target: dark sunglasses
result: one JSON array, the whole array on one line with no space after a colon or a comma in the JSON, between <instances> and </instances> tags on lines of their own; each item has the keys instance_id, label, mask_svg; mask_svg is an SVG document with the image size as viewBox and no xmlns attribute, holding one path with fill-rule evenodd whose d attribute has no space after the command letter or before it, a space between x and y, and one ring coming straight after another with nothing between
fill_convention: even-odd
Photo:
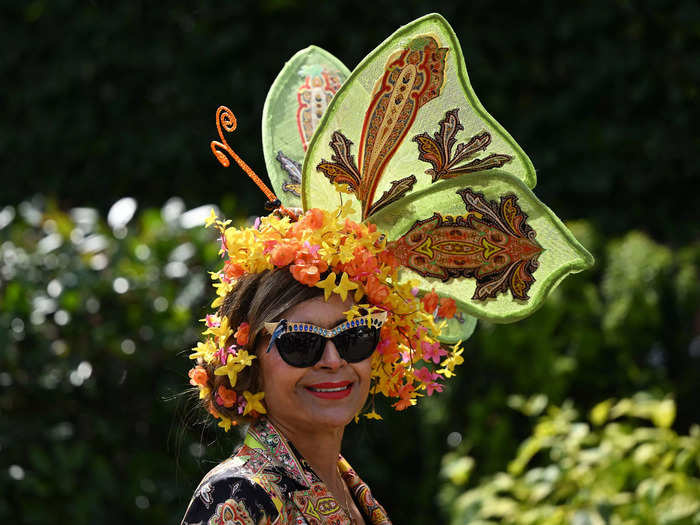
<instances>
[{"instance_id":1,"label":"dark sunglasses","mask_svg":"<svg viewBox=\"0 0 700 525\"><path fill-rule=\"evenodd\" d=\"M379 342L381 327L386 318L386 313L375 314L370 317L360 317L343 323L331 329L327 329L308 323L289 321L283 319L277 323L266 323L266 328L272 335L267 349L268 353L274 344L283 360L292 367L312 367L322 358L328 338L332 340L341 358L350 363L356 363L364 360L371 356Z\"/></svg>"}]
</instances>

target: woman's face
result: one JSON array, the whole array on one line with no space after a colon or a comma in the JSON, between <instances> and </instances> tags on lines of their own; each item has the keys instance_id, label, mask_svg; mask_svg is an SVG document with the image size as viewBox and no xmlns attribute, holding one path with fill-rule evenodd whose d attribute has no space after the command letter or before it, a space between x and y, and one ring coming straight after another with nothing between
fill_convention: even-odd
<instances>
[{"instance_id":1,"label":"woman's face","mask_svg":"<svg viewBox=\"0 0 700 525\"><path fill-rule=\"evenodd\" d=\"M265 404L270 418L276 423L290 430L305 432L314 432L324 428L341 428L348 424L363 406L369 391L371 369L370 358L358 363L348 363L341 358L332 340L327 340L322 357L315 365L305 368L292 367L283 361L275 345L266 353L269 338L265 338L258 346L257 353L260 362ZM282 318L292 321L311 323L324 328L332 328L345 321L345 313L354 303L350 300L344 302L334 293L326 303L322 297L312 298L293 307L283 314ZM331 394L319 390L346 386L348 390Z\"/></svg>"}]
</instances>

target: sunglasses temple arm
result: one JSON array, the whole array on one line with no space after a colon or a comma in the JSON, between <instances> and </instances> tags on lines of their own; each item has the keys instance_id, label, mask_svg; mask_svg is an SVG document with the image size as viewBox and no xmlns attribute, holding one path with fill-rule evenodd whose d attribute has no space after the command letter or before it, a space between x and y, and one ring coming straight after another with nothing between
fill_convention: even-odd
<instances>
[{"instance_id":1,"label":"sunglasses temple arm","mask_svg":"<svg viewBox=\"0 0 700 525\"><path fill-rule=\"evenodd\" d=\"M271 336L270 341L267 348L266 353L270 352L272 346L280 335L285 332L287 327L287 323L286 319L282 319L278 324Z\"/></svg>"}]
</instances>

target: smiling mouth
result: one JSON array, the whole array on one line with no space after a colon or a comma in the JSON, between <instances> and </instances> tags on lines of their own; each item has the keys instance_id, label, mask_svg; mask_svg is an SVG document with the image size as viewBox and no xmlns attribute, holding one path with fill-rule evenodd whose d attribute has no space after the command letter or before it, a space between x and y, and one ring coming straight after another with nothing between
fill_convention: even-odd
<instances>
[{"instance_id":1,"label":"smiling mouth","mask_svg":"<svg viewBox=\"0 0 700 525\"><path fill-rule=\"evenodd\" d=\"M345 385L347 386L332 388L320 388L308 387L308 389L314 392L337 392L349 389L352 385Z\"/></svg>"},{"instance_id":2,"label":"smiling mouth","mask_svg":"<svg viewBox=\"0 0 700 525\"><path fill-rule=\"evenodd\" d=\"M305 387L310 393L318 397L326 399L340 399L345 397L350 394L353 384L352 382L346 381L347 382L333 383L323 383Z\"/></svg>"}]
</instances>

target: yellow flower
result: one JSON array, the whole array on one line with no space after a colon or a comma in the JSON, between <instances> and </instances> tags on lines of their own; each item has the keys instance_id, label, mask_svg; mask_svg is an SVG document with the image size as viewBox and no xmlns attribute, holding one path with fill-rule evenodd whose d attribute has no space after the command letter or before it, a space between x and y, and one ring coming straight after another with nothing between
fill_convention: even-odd
<instances>
[{"instance_id":1,"label":"yellow flower","mask_svg":"<svg viewBox=\"0 0 700 525\"><path fill-rule=\"evenodd\" d=\"M342 301L345 301L347 297L348 291L353 290L358 288L357 284L349 280L349 278L346 272L343 272L340 282L332 291L340 296Z\"/></svg>"},{"instance_id":2,"label":"yellow flower","mask_svg":"<svg viewBox=\"0 0 700 525\"><path fill-rule=\"evenodd\" d=\"M340 209L340 217L342 218L351 216L354 212L352 205L351 199L347 199L346 201Z\"/></svg>"},{"instance_id":3,"label":"yellow flower","mask_svg":"<svg viewBox=\"0 0 700 525\"><path fill-rule=\"evenodd\" d=\"M209 387L201 387L199 391L199 399L204 399L209 395L211 391Z\"/></svg>"},{"instance_id":4,"label":"yellow flower","mask_svg":"<svg viewBox=\"0 0 700 525\"><path fill-rule=\"evenodd\" d=\"M217 219L218 218L213 208L210 210L210 214L209 216L205 221L205 227L210 227Z\"/></svg>"},{"instance_id":5,"label":"yellow flower","mask_svg":"<svg viewBox=\"0 0 700 525\"><path fill-rule=\"evenodd\" d=\"M335 188L338 193L352 194L356 193L352 190L348 184L343 184L335 182L333 184Z\"/></svg>"},{"instance_id":6,"label":"yellow flower","mask_svg":"<svg viewBox=\"0 0 700 525\"><path fill-rule=\"evenodd\" d=\"M224 316L221 320L219 327L213 326L208 327L206 331L203 332L203 335L210 334L217 338L222 345L226 342L226 340L232 332L229 325L228 317Z\"/></svg>"},{"instance_id":7,"label":"yellow flower","mask_svg":"<svg viewBox=\"0 0 700 525\"><path fill-rule=\"evenodd\" d=\"M257 358L255 355L251 355L245 350L239 350L236 356L233 357L233 362L239 364L243 367L252 365L252 361Z\"/></svg>"},{"instance_id":8,"label":"yellow flower","mask_svg":"<svg viewBox=\"0 0 700 525\"><path fill-rule=\"evenodd\" d=\"M354 255L355 245L354 243L350 241L350 237L348 237L346 242L341 246L339 251L337 255L339 262L346 263L354 259Z\"/></svg>"},{"instance_id":9,"label":"yellow flower","mask_svg":"<svg viewBox=\"0 0 700 525\"><path fill-rule=\"evenodd\" d=\"M356 303L360 301L365 294L363 289L360 287L358 287L358 288L355 292L354 296L354 300Z\"/></svg>"},{"instance_id":10,"label":"yellow flower","mask_svg":"<svg viewBox=\"0 0 700 525\"><path fill-rule=\"evenodd\" d=\"M463 348L460 348L461 342L461 340L453 346L451 355L443 361L443 368L436 372L441 373L447 378L451 378L455 375L454 371L454 367L463 363L464 359L461 355L463 352Z\"/></svg>"},{"instance_id":11,"label":"yellow flower","mask_svg":"<svg viewBox=\"0 0 700 525\"><path fill-rule=\"evenodd\" d=\"M254 411L260 414L265 414L266 410L262 402L263 397L264 399L264 392L260 392L256 394L253 394L247 390L243 392L246 401L246 405L243 414L244 416L253 411Z\"/></svg>"},{"instance_id":12,"label":"yellow flower","mask_svg":"<svg viewBox=\"0 0 700 525\"><path fill-rule=\"evenodd\" d=\"M221 420L218 424L219 427L224 428L224 429L227 433L232 425L232 421L228 418L222 415Z\"/></svg>"},{"instance_id":13,"label":"yellow flower","mask_svg":"<svg viewBox=\"0 0 700 525\"><path fill-rule=\"evenodd\" d=\"M383 418L374 410L370 411L372 412L366 413L365 412L364 417L371 419L382 420Z\"/></svg>"},{"instance_id":14,"label":"yellow flower","mask_svg":"<svg viewBox=\"0 0 700 525\"><path fill-rule=\"evenodd\" d=\"M231 387L235 386L237 379L237 374L246 366L239 363L235 362L235 357L229 354L226 365L221 366L217 368L213 373L218 376L224 375L228 376Z\"/></svg>"},{"instance_id":15,"label":"yellow flower","mask_svg":"<svg viewBox=\"0 0 700 525\"><path fill-rule=\"evenodd\" d=\"M336 276L335 272L331 272L325 279L316 283L315 286L324 289L324 300L327 301L333 291L335 287Z\"/></svg>"},{"instance_id":16,"label":"yellow flower","mask_svg":"<svg viewBox=\"0 0 700 525\"><path fill-rule=\"evenodd\" d=\"M205 343L198 342L196 347L192 349L193 353L188 357L191 359L203 358L207 363L211 362L213 356L216 351L216 347L213 342L211 338L208 338Z\"/></svg>"}]
</instances>

